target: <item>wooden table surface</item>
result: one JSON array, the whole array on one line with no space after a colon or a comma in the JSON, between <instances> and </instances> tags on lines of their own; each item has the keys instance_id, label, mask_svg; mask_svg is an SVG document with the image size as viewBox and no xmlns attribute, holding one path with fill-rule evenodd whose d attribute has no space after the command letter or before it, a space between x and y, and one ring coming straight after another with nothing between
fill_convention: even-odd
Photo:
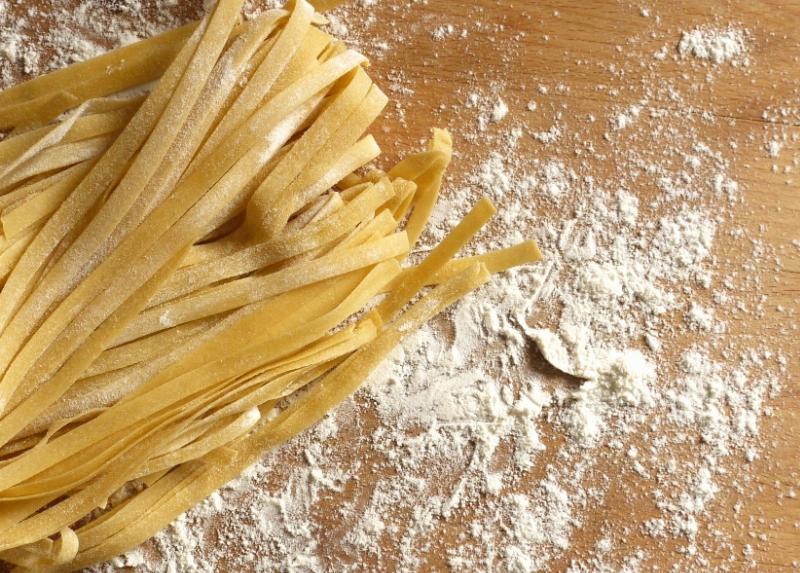
<instances>
[{"instance_id":1,"label":"wooden table surface","mask_svg":"<svg viewBox=\"0 0 800 573\"><path fill-rule=\"evenodd\" d=\"M418 146L431 125L448 125L458 134L475 121L475 111L463 107L466 97L474 88L486 92L494 83L509 106L511 124L523 123L527 132L548 130L559 111L567 134L581 129L588 114L601 119L592 144L601 145L610 111L647 100L643 110L686 106L688 115L713 114L714 120L701 128L702 138L725 150L732 139L740 144L735 153L725 153L731 162L729 175L744 187L744 203L735 207L733 221L777 251L782 266L777 270L774 259L753 259L752 246L718 233L714 251L721 264L720 273L742 272L743 261L755 263L763 277L760 289L749 292L745 286L736 295L752 302L763 293L767 298L760 313L730 316L728 337L744 347L764 338L787 355L789 364L780 396L771 403L775 413L762 426L765 455L749 466L757 490L736 518L730 509L741 498L733 488L723 486L709 522L740 547L750 543L758 571L786 571L800 566L800 500L785 498L786 491L800 488L800 332L797 328L800 305L800 243L790 244L800 238L800 173L783 173L800 154L800 111L800 1L737 1L691 0L634 1L594 0L553 1L427 0L399 18L393 2L380 2L369 8L376 22L367 35L402 35L402 41L381 58L373 58L371 74L379 78L400 77L413 96L389 94L403 102L404 117L389 113L383 140L400 141L399 148ZM692 64L675 57L681 33L702 25L746 29L750 63L745 69ZM605 503L588 514L586 524L572 539L572 548L552 564L551 571L560 571L600 538L599 525L605 520L637 523L651 517L652 503L630 503L632 486L624 478L613 488ZM647 565L666 571L676 561L677 544L657 542L635 530L630 532L630 544L648 549ZM492 146L455 137L459 154L451 177L458 179L493 150ZM530 158L569 158L575 143L543 145L532 140L522 144ZM677 103L652 90L653 86L670 83L686 88L701 81L691 100ZM436 41L430 33L443 24L469 33L467 39ZM779 159L769 157L763 144L777 133L788 137ZM596 174L608 174L613 167L588 157L583 159ZM657 189L633 188L643 202L656 195ZM710 555L712 567L730 558L729 554ZM668 58L658 63L652 56L666 46ZM745 569L745 559L740 555L729 570ZM525 113L530 99L538 103L537 113ZM537 90L540 83L551 87L547 95ZM633 150L652 142L632 142ZM554 90L558 83L568 87L568 91ZM709 71L714 79L701 82ZM542 214L554 215L545 205Z\"/></svg>"},{"instance_id":2,"label":"wooden table surface","mask_svg":"<svg viewBox=\"0 0 800 573\"><path fill-rule=\"evenodd\" d=\"M722 147L733 138L739 143L729 174L743 186L745 201L735 207L735 222L776 250L782 264L777 270L774 258L751 260L765 276L758 291L736 293L751 301L766 294L763 312L730 316L728 336L746 345L765 338L790 359L781 394L772 402L773 414L763 424L764 455L748 466L760 488L746 503L740 515L765 519L763 523L734 518L730 509L739 498L736 492L724 486L714 504L721 509L711 522L739 545L752 544L759 571L788 571L800 557L800 500L778 497L792 487L800 492L800 346L797 325L800 308L800 249L790 243L800 239L800 173L782 172L800 153L800 142L791 139L800 133L800 1L627 0L517 1L429 0L411 3L386 0L347 10L352 18L376 17L361 39L369 55L382 53L369 47L370 39L386 38L391 48L372 60L371 73L384 87L399 81L409 92L387 90L391 98L401 101L401 109L391 108L376 133L389 154L417 148L433 125L453 127L458 151L451 178L459 181L492 147L460 136L460 127L474 121L474 112L463 105L471 88L488 90L490 85L500 86L512 119L523 120L528 131L548 130L559 111L566 133L584 128L587 115L608 119L611 110L648 99L644 109L685 107L649 89L663 81L687 87L711 70L715 77L694 92L687 114L711 113L715 120L702 127L704 138ZM750 65L744 68L702 66L673 59L681 31L708 24L747 29ZM623 480L613 487L603 506L592 509L572 540L572 548L552 564L551 570L560 571L600 537L595 525L622 515L630 522L644 522L653 504L629 504L629 485ZM752 246L720 234L714 250L724 270L742 273L742 262L752 259ZM648 549L648 563L666 571L675 560L675 545L653 540L632 529L631 542ZM532 158L567 157L575 146L542 145L529 137L523 148ZM470 30L464 41L436 41L431 34L441 24ZM775 132L789 135L779 159L769 157L763 145ZM609 174L614 167L591 158L583 158L598 174ZM184 0L185 13L196 13L201 0ZM654 54L667 44L670 56L655 65ZM766 122L763 112L783 108L787 111ZM529 100L538 102L537 114L524 112ZM654 189L632 189L644 200ZM598 126L594 140L601 145L604 126ZM355 21L349 22L351 32L365 28ZM537 89L541 83L552 87L546 95ZM553 217L552 209L542 204L542 213ZM765 541L751 534L766 533ZM569 90L551 89L560 83ZM730 568L745 567L737 561Z\"/></svg>"}]
</instances>

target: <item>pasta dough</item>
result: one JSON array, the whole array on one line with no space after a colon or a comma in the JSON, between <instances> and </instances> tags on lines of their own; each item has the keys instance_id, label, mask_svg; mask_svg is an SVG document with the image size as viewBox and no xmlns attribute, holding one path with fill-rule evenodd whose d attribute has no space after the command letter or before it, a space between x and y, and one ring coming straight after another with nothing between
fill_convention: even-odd
<instances>
[{"instance_id":1,"label":"pasta dough","mask_svg":"<svg viewBox=\"0 0 800 573\"><path fill-rule=\"evenodd\" d=\"M0 128L14 130L0 145L0 558L23 571L72 571L117 555L141 542L255 462L266 451L307 429L353 392L403 337L499 272L542 257L533 241L471 257L454 258L494 215L494 206L485 197L418 265L403 267L433 211L453 151L449 133L435 128L428 150L409 156L388 171L358 172L381 153L375 138L365 133L389 101L363 69L366 60L320 30L321 11L337 3L298 1L245 22L240 18L242 0L221 0L204 20L0 92ZM147 95L121 96L120 92L154 81Z\"/></svg>"}]
</instances>

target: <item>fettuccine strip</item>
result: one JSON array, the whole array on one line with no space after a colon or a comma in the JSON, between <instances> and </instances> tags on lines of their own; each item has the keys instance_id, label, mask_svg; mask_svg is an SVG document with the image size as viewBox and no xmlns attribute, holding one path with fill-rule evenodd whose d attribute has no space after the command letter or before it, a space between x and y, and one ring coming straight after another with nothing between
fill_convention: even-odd
<instances>
[{"instance_id":1,"label":"fettuccine strip","mask_svg":"<svg viewBox=\"0 0 800 573\"><path fill-rule=\"evenodd\" d=\"M496 210L488 198L479 199L463 220L415 266L406 264L432 213L453 155L451 135L436 129L427 150L410 155L388 171L366 168L381 152L369 129L389 100L363 69L367 60L318 28L326 19L316 12L339 2L298 0L249 20L239 18L243 0L221 0L202 21L0 92L0 126L14 130L0 145L0 559L20 573L74 571L129 550L236 476L264 454L307 429L353 392L404 337L487 281L492 274L541 259L534 241L462 258L455 257L485 227ZM122 97L119 92L152 81L149 90Z\"/></svg>"}]
</instances>

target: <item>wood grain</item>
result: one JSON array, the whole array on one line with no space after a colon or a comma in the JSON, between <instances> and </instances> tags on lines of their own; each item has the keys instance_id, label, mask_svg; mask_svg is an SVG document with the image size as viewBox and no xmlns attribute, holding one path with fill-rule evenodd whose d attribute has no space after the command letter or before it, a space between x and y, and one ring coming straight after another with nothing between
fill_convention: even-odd
<instances>
[{"instance_id":1,"label":"wood grain","mask_svg":"<svg viewBox=\"0 0 800 573\"><path fill-rule=\"evenodd\" d=\"M742 265L752 263L764 279L757 285L740 285L734 296L747 300L752 312L730 314L728 339L741 349L765 340L786 354L789 366L781 381L784 389L772 403L773 413L762 425L764 455L743 470L754 476L745 497L735 488L740 476L734 472L723 486L707 524L730 539L735 551L706 552L707 569L786 571L798 566L800 558L800 501L786 496L800 485L800 345L798 327L800 307L800 249L790 243L800 237L800 174L782 172L799 157L800 113L797 72L800 55L800 2L766 2L668 1L654 2L576 1L542 2L428 1L387 32L404 36L401 49L373 62L372 73L380 78L400 74L415 95L404 98L404 121L391 114L386 131L399 148L416 145L425 136L429 125L448 125L457 133L470 132L475 113L465 108L467 94L496 84L509 105L512 120L523 118L527 132L547 130L561 111L566 134L584 132L588 115L600 118L590 140L601 151L610 111L647 99L645 109L685 110L688 121L712 113L714 120L699 128L704 141L726 150L731 176L744 187L744 203L735 207L731 225L746 229L746 237L760 239L781 258L778 269L773 258L754 258L750 240L735 240L720 231L715 248L722 274L747 274ZM601 538L604 524L636 523L659 514L648 496L649 488L614 464L599 467L597 478L615 480L602 506L591 509L567 552L549 570L563 571ZM750 65L745 68L697 66L673 57L682 32L702 25L731 26L747 30ZM648 556L642 570L682 570L681 543L657 541L636 530L622 531L616 526L620 560L631 547L644 547ZM460 153L453 178L460 182L473 163L502 148L462 137L455 140ZM560 158L574 163L575 142L567 140L556 145L522 144L531 158ZM433 41L431 32L442 23L469 30L468 40ZM584 170L602 178L614 172L602 159L583 156ZM374 7L376 37L382 34L381 21L398 21L388 2ZM779 159L769 158L763 144L776 134L788 137ZM653 87L671 83L692 97L676 103ZM654 153L652 141L630 141L631 153ZM631 190L645 202L657 192L634 183ZM666 45L668 56L662 63L652 57ZM440 570L445 564L434 558L427 563L430 570ZM748 544L754 549L752 561L739 552ZM537 113L525 113L530 99L538 103ZM457 538L457 524L441 533ZM542 204L541 215L553 217L553 209ZM743 499L742 509L735 515L730 509ZM736 140L739 149L731 153L727 143ZM537 86L548 85L550 93L542 94ZM569 91L557 93L558 84L566 85ZM675 360L678 353L666 354L664 359ZM649 8L650 17L642 16L642 7ZM475 21L481 21L483 30L475 31ZM703 81L709 71L714 80Z\"/></svg>"}]
</instances>

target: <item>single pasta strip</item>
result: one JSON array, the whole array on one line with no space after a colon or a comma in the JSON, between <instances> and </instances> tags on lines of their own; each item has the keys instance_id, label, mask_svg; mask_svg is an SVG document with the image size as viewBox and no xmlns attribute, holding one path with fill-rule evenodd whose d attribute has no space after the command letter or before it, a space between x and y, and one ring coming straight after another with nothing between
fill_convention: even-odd
<instances>
[{"instance_id":1,"label":"single pasta strip","mask_svg":"<svg viewBox=\"0 0 800 573\"><path fill-rule=\"evenodd\" d=\"M65 177L74 169L79 168L76 166L48 175L37 177L31 182L19 186L12 191L0 196L0 210L5 211L9 210L21 203L27 198L40 192Z\"/></svg>"},{"instance_id":2,"label":"single pasta strip","mask_svg":"<svg viewBox=\"0 0 800 573\"><path fill-rule=\"evenodd\" d=\"M43 181L57 179L52 185L38 185L43 190L29 194L24 198L15 204L4 209L0 215L3 232L7 237L12 238L18 235L32 225L40 222L56 211L66 198L77 186L93 166L93 162L86 161L60 172L58 175Z\"/></svg>"},{"instance_id":3,"label":"single pasta strip","mask_svg":"<svg viewBox=\"0 0 800 573\"><path fill-rule=\"evenodd\" d=\"M450 260L431 276L427 284L432 285L439 284L451 278L466 268L474 264L483 264L492 275L519 266L534 263L542 260L542 254L534 241L526 241L510 247L488 252L484 254ZM404 278L414 271L415 267L409 267L391 284L387 286L387 292L393 291Z\"/></svg>"},{"instance_id":4,"label":"single pasta strip","mask_svg":"<svg viewBox=\"0 0 800 573\"><path fill-rule=\"evenodd\" d=\"M9 550L4 555L5 560L16 565L27 569L36 570L42 567L63 565L71 561L77 554L79 547L79 538L71 528L66 527L59 532L59 539L53 543L49 538L41 540L35 544L29 545L23 548Z\"/></svg>"},{"instance_id":5,"label":"single pasta strip","mask_svg":"<svg viewBox=\"0 0 800 573\"><path fill-rule=\"evenodd\" d=\"M50 173L97 157L109 148L117 134L108 134L77 142L63 144L46 149L4 178L0 182L0 189L7 189L25 180L38 175Z\"/></svg>"},{"instance_id":6,"label":"single pasta strip","mask_svg":"<svg viewBox=\"0 0 800 573\"><path fill-rule=\"evenodd\" d=\"M74 103L113 94L154 80L161 76L197 25L193 23L147 40L141 41L75 65L51 73L0 92L0 129L7 129L21 123L34 120L43 113L58 114L72 107ZM73 98L60 103L56 98L61 94L70 94Z\"/></svg>"},{"instance_id":7,"label":"single pasta strip","mask_svg":"<svg viewBox=\"0 0 800 573\"><path fill-rule=\"evenodd\" d=\"M10 173L45 149L61 142L74 125L85 109L86 104L77 109L67 118L56 126L35 131L33 138L22 136L22 145L8 146L15 138L9 140L4 148L0 148L0 162L2 166L0 170L0 182L4 181Z\"/></svg>"}]
</instances>

